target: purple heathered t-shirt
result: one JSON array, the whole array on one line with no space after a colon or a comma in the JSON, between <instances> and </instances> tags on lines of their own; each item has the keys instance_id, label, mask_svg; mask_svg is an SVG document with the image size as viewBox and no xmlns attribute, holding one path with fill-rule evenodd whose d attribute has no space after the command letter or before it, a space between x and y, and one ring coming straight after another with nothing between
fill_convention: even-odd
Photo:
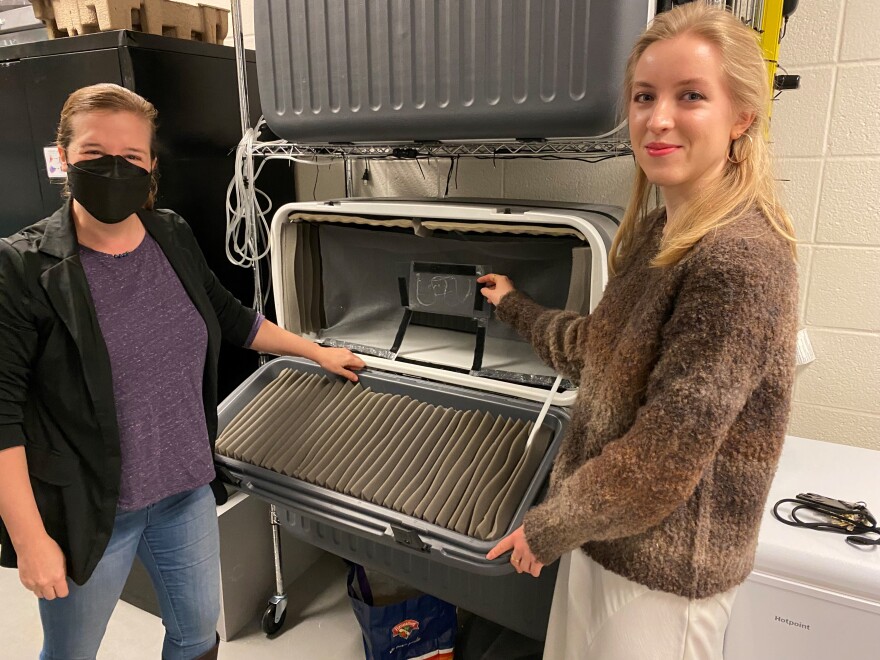
<instances>
[{"instance_id":1,"label":"purple heathered t-shirt","mask_svg":"<svg viewBox=\"0 0 880 660\"><path fill-rule=\"evenodd\" d=\"M207 332L205 324L158 244L148 233L139 247L121 257L102 253L80 246L80 256L94 302L100 327L109 353L121 448L121 478L118 508L122 510L141 509L162 499L209 483L215 476L202 397L203 375L207 349Z\"/></svg>"}]
</instances>

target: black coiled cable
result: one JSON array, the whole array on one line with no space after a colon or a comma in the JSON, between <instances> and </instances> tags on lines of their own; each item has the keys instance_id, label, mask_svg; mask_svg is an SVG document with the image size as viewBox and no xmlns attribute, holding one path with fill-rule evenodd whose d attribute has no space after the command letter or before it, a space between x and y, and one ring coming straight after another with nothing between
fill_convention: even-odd
<instances>
[{"instance_id":1,"label":"black coiled cable","mask_svg":"<svg viewBox=\"0 0 880 660\"><path fill-rule=\"evenodd\" d=\"M795 498L780 499L773 507L772 512L775 518L786 525L847 535L846 542L857 546L871 546L880 545L880 530L877 526L877 521L864 502L852 503L807 493L799 495ZM821 515L826 520L812 521L798 516L803 511ZM780 514L779 509L782 504L793 504L787 518Z\"/></svg>"}]
</instances>

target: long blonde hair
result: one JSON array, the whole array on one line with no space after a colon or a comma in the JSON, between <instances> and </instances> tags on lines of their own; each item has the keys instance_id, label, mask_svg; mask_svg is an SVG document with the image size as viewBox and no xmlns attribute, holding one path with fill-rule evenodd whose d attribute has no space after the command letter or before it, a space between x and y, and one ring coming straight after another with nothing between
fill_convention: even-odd
<instances>
[{"instance_id":1,"label":"long blonde hair","mask_svg":"<svg viewBox=\"0 0 880 660\"><path fill-rule=\"evenodd\" d=\"M686 34L696 35L717 48L732 104L737 112L754 113L754 120L747 130L730 145L730 154L720 179L679 210L673 222L667 227L658 253L651 264L657 267L675 265L710 231L734 222L755 207L767 218L773 228L791 242L792 255L796 256L793 224L779 202L772 170L770 147L766 139L769 126L770 93L767 70L758 42L758 35L727 11L699 2L691 2L658 15L632 48L626 67L621 108L625 117L631 100L635 67L650 44ZM611 248L610 269L614 273L622 256L626 255L646 218L653 186L636 162L635 179L627 209Z\"/></svg>"},{"instance_id":2,"label":"long blonde hair","mask_svg":"<svg viewBox=\"0 0 880 660\"><path fill-rule=\"evenodd\" d=\"M129 112L142 118L149 124L151 134L150 157L151 162L156 157L156 122L158 113L153 104L134 92L113 83L100 83L78 89L69 95L62 109L55 143L67 152L74 136L73 120L77 115L95 112ZM151 183L149 196L143 207L153 209L158 188L158 174L155 168L151 168ZM70 196L69 188L65 182L64 194Z\"/></svg>"}]
</instances>

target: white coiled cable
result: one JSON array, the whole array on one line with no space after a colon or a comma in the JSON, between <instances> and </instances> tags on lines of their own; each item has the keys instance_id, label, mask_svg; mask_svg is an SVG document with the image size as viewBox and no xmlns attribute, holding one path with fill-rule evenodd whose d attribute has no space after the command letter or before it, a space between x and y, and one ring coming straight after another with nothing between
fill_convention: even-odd
<instances>
[{"instance_id":1,"label":"white coiled cable","mask_svg":"<svg viewBox=\"0 0 880 660\"><path fill-rule=\"evenodd\" d=\"M253 155L259 134L266 121L261 117L255 128L249 128L236 148L234 175L227 188L226 209L226 227L225 248L227 257L231 263L246 268L253 268L255 272L255 288L254 307L261 310L268 299L271 281L263 296L257 270L259 261L269 257L269 238L271 213L273 206L270 197L255 186L266 161L282 159L310 165L322 165L325 159L310 160L281 154L265 156L259 166L255 170ZM260 144L285 144L284 139Z\"/></svg>"},{"instance_id":2,"label":"white coiled cable","mask_svg":"<svg viewBox=\"0 0 880 660\"><path fill-rule=\"evenodd\" d=\"M254 170L252 151L255 133L253 129L248 129L237 147L233 177L227 188L226 209L226 230L225 245L226 255L230 262L241 267L256 269L259 261L268 255L269 222L267 218L272 208L271 200L266 194L256 188L255 183L261 169ZM255 271L255 284L254 307L261 310L264 303L258 276ZM265 207L261 206L261 201L265 202Z\"/></svg>"}]
</instances>

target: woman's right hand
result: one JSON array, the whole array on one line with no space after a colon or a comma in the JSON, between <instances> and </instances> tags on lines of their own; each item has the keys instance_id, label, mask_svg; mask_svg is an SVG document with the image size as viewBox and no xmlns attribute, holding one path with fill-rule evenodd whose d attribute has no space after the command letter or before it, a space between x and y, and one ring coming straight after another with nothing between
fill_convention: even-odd
<instances>
[{"instance_id":1,"label":"woman's right hand","mask_svg":"<svg viewBox=\"0 0 880 660\"><path fill-rule=\"evenodd\" d=\"M515 289L512 281L507 276L491 273L477 278L477 282L486 285L480 291L483 296L492 304L496 306L499 305L503 297Z\"/></svg>"},{"instance_id":2,"label":"woman's right hand","mask_svg":"<svg viewBox=\"0 0 880 660\"><path fill-rule=\"evenodd\" d=\"M56 541L44 532L41 536L17 549L18 567L20 580L24 586L40 598L50 600L67 597L68 593L65 556Z\"/></svg>"}]
</instances>

